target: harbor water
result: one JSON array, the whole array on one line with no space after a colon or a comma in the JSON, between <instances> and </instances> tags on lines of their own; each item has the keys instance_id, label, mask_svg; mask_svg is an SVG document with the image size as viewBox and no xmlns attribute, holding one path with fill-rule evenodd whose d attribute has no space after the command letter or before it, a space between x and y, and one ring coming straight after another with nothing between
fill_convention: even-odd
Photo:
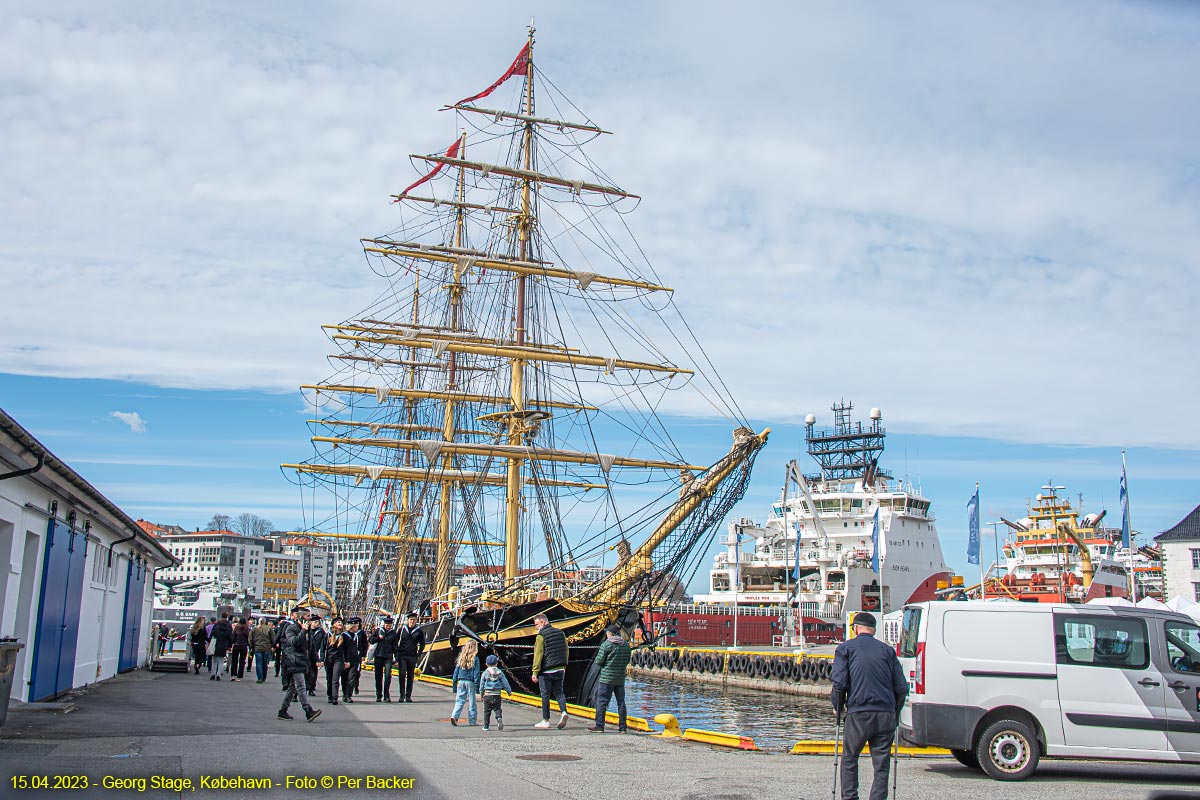
<instances>
[{"instance_id":1,"label":"harbor water","mask_svg":"<svg viewBox=\"0 0 1200 800\"><path fill-rule=\"evenodd\" d=\"M728 688L697 682L640 676L626 681L628 714L652 719L658 713L675 714L682 728L690 727L752 737L759 748L772 751L790 750L797 741L804 739L832 740L835 735L835 719L830 701L823 699L736 688Z\"/></svg>"}]
</instances>

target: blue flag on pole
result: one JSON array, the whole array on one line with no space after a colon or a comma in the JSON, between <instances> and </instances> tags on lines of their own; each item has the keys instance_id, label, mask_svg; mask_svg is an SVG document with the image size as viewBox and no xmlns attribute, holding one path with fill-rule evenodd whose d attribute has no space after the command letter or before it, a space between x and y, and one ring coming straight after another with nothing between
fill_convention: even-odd
<instances>
[{"instance_id":1,"label":"blue flag on pole","mask_svg":"<svg viewBox=\"0 0 1200 800\"><path fill-rule=\"evenodd\" d=\"M1119 497L1122 510L1122 546L1127 549L1131 547L1131 540L1129 518L1127 479L1124 464L1120 481Z\"/></svg>"},{"instance_id":2,"label":"blue flag on pole","mask_svg":"<svg viewBox=\"0 0 1200 800\"><path fill-rule=\"evenodd\" d=\"M976 565L980 564L980 531L979 508L979 492L978 488L967 505L969 528L969 536L967 552L967 559L968 563Z\"/></svg>"},{"instance_id":3,"label":"blue flag on pole","mask_svg":"<svg viewBox=\"0 0 1200 800\"><path fill-rule=\"evenodd\" d=\"M878 573L880 570L879 518L879 511L877 506L873 518L871 567L873 572Z\"/></svg>"},{"instance_id":4,"label":"blue flag on pole","mask_svg":"<svg viewBox=\"0 0 1200 800\"><path fill-rule=\"evenodd\" d=\"M794 529L796 534L795 555L794 567L792 574L792 580L798 582L800 578L800 571L799 567L801 547L801 529L799 523L794 523Z\"/></svg>"}]
</instances>

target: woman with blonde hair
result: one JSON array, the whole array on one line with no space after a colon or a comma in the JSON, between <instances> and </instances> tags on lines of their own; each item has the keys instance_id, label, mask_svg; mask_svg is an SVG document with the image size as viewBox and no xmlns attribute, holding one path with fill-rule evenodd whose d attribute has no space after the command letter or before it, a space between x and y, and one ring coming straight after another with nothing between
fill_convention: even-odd
<instances>
[{"instance_id":1,"label":"woman with blonde hair","mask_svg":"<svg viewBox=\"0 0 1200 800\"><path fill-rule=\"evenodd\" d=\"M452 681L452 685L457 696L450 721L453 726L458 726L458 717L466 704L469 725L473 726L477 724L477 710L475 692L479 680L480 668L477 643L469 638L462 646L456 661Z\"/></svg>"}]
</instances>

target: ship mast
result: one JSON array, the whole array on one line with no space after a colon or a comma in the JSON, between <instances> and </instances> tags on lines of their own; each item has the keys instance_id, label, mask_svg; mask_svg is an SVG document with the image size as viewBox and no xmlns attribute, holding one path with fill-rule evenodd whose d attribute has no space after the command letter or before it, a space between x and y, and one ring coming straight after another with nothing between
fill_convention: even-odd
<instances>
[{"instance_id":1,"label":"ship mast","mask_svg":"<svg viewBox=\"0 0 1200 800\"><path fill-rule=\"evenodd\" d=\"M454 553L450 541L450 517L452 481L441 481L440 486L436 571L433 597L443 598L448 595L453 578ZM457 388L457 353L449 350L446 388L448 392L441 431L443 442L453 442L455 433L455 404L453 394ZM459 330L461 301L464 290L462 279L462 262L457 259L453 263L453 282L448 286L450 309L450 330L452 334ZM465 204L465 169L460 167L457 185L457 200L460 205L456 208L454 247L464 248ZM448 472L452 466L453 452L446 452L442 458L442 469ZM460 154L466 155L466 134L464 130L460 138Z\"/></svg>"},{"instance_id":2,"label":"ship mast","mask_svg":"<svg viewBox=\"0 0 1200 800\"><path fill-rule=\"evenodd\" d=\"M519 555L522 494L522 480L523 458L509 457L507 467L504 581L506 587L514 584L519 575ZM508 443L513 446L521 446L526 431L524 385L524 358L510 358L511 378L511 410L508 422ZM523 177L521 187L521 211L516 220L519 261L528 261L530 237L535 224L532 205L532 179ZM526 292L527 275L518 272L514 278L516 298L515 326L514 339L517 347L525 346L526 339ZM534 113L533 96L533 61L534 29L531 24L528 33L525 91L525 113L531 117ZM533 171L532 155L534 124L531 118L524 121L523 146L523 166L526 171Z\"/></svg>"},{"instance_id":3,"label":"ship mast","mask_svg":"<svg viewBox=\"0 0 1200 800\"><path fill-rule=\"evenodd\" d=\"M408 564L406 539L411 537L414 514L412 508L412 482L406 479L401 481L401 503L396 515L398 531L402 542L396 546L395 587L393 595L394 611L398 616L406 613L409 593L404 581ZM420 276L418 272L415 277L412 305L412 324L419 324L420 302ZM416 398L405 398L405 424L412 426L416 424ZM417 367L414 362L409 368L408 387L410 391L415 390L417 383ZM404 451L403 467L411 468L413 455L411 451ZM409 348L409 361L416 362L418 354L417 348Z\"/></svg>"}]
</instances>

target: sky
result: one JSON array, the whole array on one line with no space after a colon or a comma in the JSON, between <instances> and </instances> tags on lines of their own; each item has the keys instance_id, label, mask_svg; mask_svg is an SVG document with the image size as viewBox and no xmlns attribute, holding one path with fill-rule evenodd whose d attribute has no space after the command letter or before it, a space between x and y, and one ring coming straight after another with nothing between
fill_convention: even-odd
<instances>
[{"instance_id":1,"label":"sky","mask_svg":"<svg viewBox=\"0 0 1200 800\"><path fill-rule=\"evenodd\" d=\"M328 373L321 324L348 318L380 293L356 240L393 229L397 217L388 197L418 176L408 154L435 152L456 136L454 117L435 110L490 83L509 63L536 18L539 69L612 136L597 142L590 155L643 201L628 221L747 417L777 430L737 515L762 518L779 487L783 462L802 455L802 419L842 397L885 410L891 471L912 476L933 500L949 561L962 569L966 500L979 480L988 517L1016 514L1048 478L1114 514L1121 448L1129 451L1135 526L1152 533L1173 525L1199 502L1200 429L1190 419L1199 386L1195 316L1200 283L1200 6L1176 2L909 3L897 8L800 3L460 4L452 16L436 6L389 3L130 4L15 2L0 7L0 253L4 322L0 327L0 405L134 515L198 527L216 511L260 513L283 527L299 521L295 491L276 466L307 454L298 386ZM692 437L728 439L724 420L688 419Z\"/></svg>"}]
</instances>

